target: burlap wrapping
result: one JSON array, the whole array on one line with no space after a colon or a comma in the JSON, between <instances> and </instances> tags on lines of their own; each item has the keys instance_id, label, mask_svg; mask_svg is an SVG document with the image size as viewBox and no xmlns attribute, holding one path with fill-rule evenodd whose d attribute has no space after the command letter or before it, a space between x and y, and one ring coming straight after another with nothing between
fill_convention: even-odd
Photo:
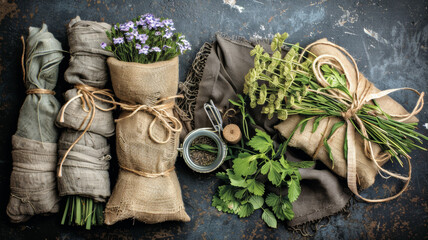
<instances>
[{"instance_id":1,"label":"burlap wrapping","mask_svg":"<svg viewBox=\"0 0 428 240\"><path fill-rule=\"evenodd\" d=\"M118 161L121 167L116 185L106 207L105 214L105 223L111 225L121 220L132 218L148 223L155 223L167 221L191 221L185 210L177 175L173 169L176 160L179 141L179 132L173 133L171 139L165 144L156 143L149 135L148 130L154 116L144 111L139 111L134 116L118 121L116 128L116 144ZM178 57L171 60L149 64L143 64L123 62L113 58L108 59L113 88L116 96L125 102L143 104L151 106L159 99L176 95L178 83ZM158 139L165 139L167 135L167 130L158 120L150 133ZM131 112L125 111L121 113L120 119L126 116ZM172 108L166 111L172 115Z\"/></svg>"},{"instance_id":2,"label":"burlap wrapping","mask_svg":"<svg viewBox=\"0 0 428 240\"><path fill-rule=\"evenodd\" d=\"M110 157L110 148L106 138L114 135L114 123L111 111L101 111L96 107L109 108L111 105L98 100L94 101L94 106L88 106L88 103L82 104L82 98L79 97L65 104L57 116L56 123L59 127L67 128L62 133L58 143L60 163L58 169L61 173L58 182L60 196L75 195L90 197L99 202L105 202L110 195L110 184L108 170ZM71 56L70 62L65 74L65 80L72 84L81 84L97 88L103 88L109 79L108 70L106 60L112 53L104 50L99 46L103 42L109 42L105 32L111 28L109 24L91 21L82 21L79 16L71 20L67 27L67 31ZM90 108L95 108L93 120L88 130L78 142L71 148L73 143L82 135L82 131L88 126L91 118ZM65 100L69 101L78 94L78 89L69 89L65 94ZM70 152L61 164L65 153L71 147Z\"/></svg>"},{"instance_id":3,"label":"burlap wrapping","mask_svg":"<svg viewBox=\"0 0 428 240\"><path fill-rule=\"evenodd\" d=\"M346 126L344 125L336 130L333 136L328 140L334 160L334 168L323 143L323 135L329 134L332 127L336 122L343 121L342 118L332 117L321 120L316 131L312 134L312 127L315 120L310 120L301 134L300 130L296 131L294 135L289 142L289 146L297 147L316 159L321 161L330 168L337 174L343 177L347 177L347 162L344 156L344 145ZM370 186L375 182L375 178L378 172L378 168L370 159L365 156L363 148L363 138L356 132L357 140L356 148L357 160L357 176L360 187L364 189ZM328 45L316 45L308 50L318 56L325 54L333 55L341 60L346 70L350 75L351 88L349 89L351 94L356 91L359 92L365 87L360 84L359 89L355 89L357 78L356 72L351 62L340 51L333 47ZM386 96L376 100L379 106L388 114L408 114L408 112L398 103L388 96ZM295 115L282 122L275 127L284 137L289 138L291 133L297 125L304 117ZM373 144L373 148L375 155L379 154L381 150L377 144ZM380 92L380 90L374 87L370 93ZM417 118L413 117L407 122L416 122ZM360 82L365 77L360 73ZM325 38L317 41L328 42ZM383 161L378 164L382 165L387 161Z\"/></svg>"},{"instance_id":4,"label":"burlap wrapping","mask_svg":"<svg viewBox=\"0 0 428 240\"><path fill-rule=\"evenodd\" d=\"M12 222L22 222L27 220L35 214L52 213L58 212L59 208L58 203L60 199L56 190L55 169L57 154L57 145L58 133L54 121L60 107L59 103L53 95L47 94L34 93L27 96L20 111L16 133L12 138L12 148L13 168L10 181L11 197L6 211ZM37 89L53 90L57 81L59 64L63 57L61 44L48 30L44 23L42 28L30 27L29 34L26 44L26 56L24 77L26 89Z\"/></svg>"}]
</instances>

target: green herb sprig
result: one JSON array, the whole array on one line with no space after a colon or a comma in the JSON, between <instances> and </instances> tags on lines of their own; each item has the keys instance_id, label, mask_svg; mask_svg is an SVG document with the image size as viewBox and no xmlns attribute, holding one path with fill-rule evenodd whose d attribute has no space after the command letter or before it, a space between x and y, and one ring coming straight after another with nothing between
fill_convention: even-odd
<instances>
[{"instance_id":1,"label":"green herb sprig","mask_svg":"<svg viewBox=\"0 0 428 240\"><path fill-rule=\"evenodd\" d=\"M315 119L312 132L316 132L319 122L326 117L341 117L343 112L346 112L353 99L346 84L346 77L337 70L327 65L322 65L321 69L324 77L331 86L326 88L319 85L311 67L313 61L316 56L310 52L303 62L299 61L302 48L297 44L292 45L283 58L282 45L289 45L284 42L288 34L275 34L271 45L272 55L268 54L259 44L250 53L254 58L254 66L245 77L244 92L250 99L250 105L253 109L258 105L263 105L262 114L267 114L269 119L276 114L279 119L285 120L292 115L300 115L308 117L297 126L293 133L299 128L303 131L309 119ZM417 123L407 123L395 121L377 105L376 100L373 104L366 103L356 113L361 120L368 133L368 140L379 145L381 149L394 158L402 165L400 155L410 159L409 153L415 149L427 150L418 144L422 144L423 139L428 140L426 136L416 132ZM345 121L337 123L324 138L323 142L331 160L334 160L327 141L332 135ZM340 99L333 97L327 90L335 89L338 93L349 97ZM350 119L357 132L366 140L354 119ZM345 159L347 151L347 141L344 141ZM284 144L281 153L285 152L287 144Z\"/></svg>"},{"instance_id":2,"label":"green herb sprig","mask_svg":"<svg viewBox=\"0 0 428 240\"><path fill-rule=\"evenodd\" d=\"M223 180L225 184L218 187L218 192L213 196L212 205L220 211L236 214L240 217L249 217L256 209L263 209L262 218L269 227L277 228L277 219L282 220L286 219L290 220L295 216L292 207L292 202L296 201L301 191L300 184L301 176L298 169L312 167L314 162L310 161L296 162L292 162L285 160L284 155L280 155L275 149L271 138L266 132L256 129L256 134L247 142L247 148L235 146L234 148L239 150L237 156L230 151L229 152L233 161L233 167L225 172L220 172L215 175L220 179ZM280 195L266 190L266 184L270 184L279 189ZM289 188L287 192L280 192L283 187ZM262 178L268 178L263 183Z\"/></svg>"}]
</instances>

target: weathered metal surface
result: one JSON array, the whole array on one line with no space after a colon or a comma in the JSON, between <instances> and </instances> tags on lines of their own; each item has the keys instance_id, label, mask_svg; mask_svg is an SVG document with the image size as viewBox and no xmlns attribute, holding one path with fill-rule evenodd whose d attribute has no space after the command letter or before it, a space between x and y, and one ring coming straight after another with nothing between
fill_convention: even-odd
<instances>
[{"instance_id":1,"label":"weathered metal surface","mask_svg":"<svg viewBox=\"0 0 428 240\"><path fill-rule=\"evenodd\" d=\"M63 48L68 49L65 25L78 14L83 19L102 21L112 23L125 21L147 12L174 19L177 29L185 34L193 46L193 50L180 58L180 81L184 80L187 71L197 51L205 41L212 41L216 32L253 39L271 38L274 33L287 31L290 35L289 42L300 42L305 45L319 38L325 37L346 48L357 60L360 69L380 90L405 86L428 92L428 1L342 1L336 0L302 1L233 0L121 1L98 0L94 1L22 1L0 0L0 197L0 239L91 239L95 238L116 239L240 239L300 238L281 225L276 229L267 228L262 221L259 212L248 218L240 219L233 215L220 213L209 204L217 183L214 174L200 174L192 172L180 159L177 164L177 170L182 187L185 205L192 221L188 223L171 222L152 225L148 225L130 220L121 222L113 226L98 227L90 231L59 225L60 215L48 216L37 216L23 224L10 224L4 211L9 197L9 178L11 171L11 136L15 132L19 109L25 97L20 64L21 50L20 35L28 35L28 26L40 26L44 22L49 26L49 30L63 43ZM349 214L342 214L332 217L327 227L321 229L312 237L316 239L355 239L359 238L388 239L420 239L428 237L428 223L427 152L419 151L412 152L413 175L409 190L398 199L387 203L373 204L354 202L349 208ZM375 186L364 192L364 196L381 197L396 191L403 185L399 182L378 177ZM415 102L416 96L402 92L392 95L409 110ZM419 114L419 131L428 135L428 107ZM61 94L67 88L62 76L67 66L67 59L61 65L61 75L56 91ZM389 164L385 167L404 173L399 164ZM112 164L112 180L116 179L117 165Z\"/></svg>"}]
</instances>

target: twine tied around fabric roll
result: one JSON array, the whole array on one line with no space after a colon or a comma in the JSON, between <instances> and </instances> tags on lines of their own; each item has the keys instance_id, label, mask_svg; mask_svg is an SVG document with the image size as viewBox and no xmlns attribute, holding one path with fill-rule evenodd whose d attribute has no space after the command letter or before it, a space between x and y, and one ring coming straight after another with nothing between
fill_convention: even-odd
<instances>
[{"instance_id":1,"label":"twine tied around fabric roll","mask_svg":"<svg viewBox=\"0 0 428 240\"><path fill-rule=\"evenodd\" d=\"M176 95L160 99L152 106L146 105L132 105L124 103L116 103L124 110L128 111L132 111L132 113L122 118L115 120L117 122L131 117L135 115L139 111L144 111L154 116L154 118L150 124L148 129L150 138L157 143L161 144L165 144L170 140L172 136L172 132L180 132L182 129L182 124L175 116L168 113L167 110L175 107L175 101L171 101L164 103L162 102L178 98L183 98L183 95ZM154 125L159 118L162 124L168 132L168 134L165 140L160 140L154 137L152 133Z\"/></svg>"},{"instance_id":2,"label":"twine tied around fabric roll","mask_svg":"<svg viewBox=\"0 0 428 240\"><path fill-rule=\"evenodd\" d=\"M79 98L82 102L82 110L88 113L85 118L82 122L78 130L81 130L85 122L89 119L89 121L82 133L71 145L64 155L59 164L58 177L62 177L62 167L65 160L67 156L72 149L79 141L89 129L95 117L95 110L97 109L103 111L111 111L115 109L117 104L115 102L113 93L108 89L100 89L86 85L82 84L77 84L74 88L78 89L77 95L69 100L62 108L60 112L60 122L64 122L64 114L65 110L69 104ZM94 101L97 100L113 104L113 106L109 108L105 108L98 106Z\"/></svg>"},{"instance_id":3,"label":"twine tied around fabric roll","mask_svg":"<svg viewBox=\"0 0 428 240\"><path fill-rule=\"evenodd\" d=\"M141 171L136 170L125 167L120 164L119 165L120 168L129 172L131 172L139 176L145 177L148 178L154 178L158 177L167 176L176 168L174 167L173 167L164 171L160 173L152 173Z\"/></svg>"},{"instance_id":4,"label":"twine tied around fabric roll","mask_svg":"<svg viewBox=\"0 0 428 240\"><path fill-rule=\"evenodd\" d=\"M82 84L78 84L74 86L77 90L77 95L70 99L62 108L60 112L60 118L59 122L64 122L64 116L65 110L69 104L77 99L81 99L82 103L82 110L88 113L78 129L80 131L89 118L89 120L81 135L74 141L64 155L59 164L58 173L58 177L62 177L62 166L68 154L89 129L94 119L96 109L103 111L112 111L118 106L127 111L132 111L132 114L114 121L117 122L133 116L139 111L144 111L155 116L149 127L149 135L152 140L160 144L167 143L171 138L172 132L180 132L182 128L181 122L175 117L169 114L166 110L171 109L175 106L175 102L171 101L164 103L162 102L169 100L183 97L182 95L178 95L160 99L156 102L154 106L142 105L133 105L115 101L113 93L108 89L100 89ZM159 140L152 135L152 129L158 118L162 123L162 124L168 132L168 137L164 140ZM109 108L102 108L95 103L96 100L112 104L113 106Z\"/></svg>"},{"instance_id":5,"label":"twine tied around fabric roll","mask_svg":"<svg viewBox=\"0 0 428 240\"><path fill-rule=\"evenodd\" d=\"M381 167L378 162L384 161L390 158L389 154L384 152L376 157L372 147L372 142L368 140L368 133L357 113L361 109L363 105L372 100L378 99L397 91L406 90L412 91L419 95L417 103L411 113L398 115L390 114L391 117L397 118L397 121L402 122L407 120L414 116L421 111L424 105L424 92L420 93L414 89L410 88L400 88L381 91L377 93L370 94L373 85L365 78L361 76L354 58L343 48L333 43L327 42L316 42L307 46L300 55L299 62L301 61L305 52L310 48L316 45L322 44L331 46L343 53L351 60L356 73L357 85L353 87L353 82L349 81L350 77L350 73L346 71L343 63L335 56L327 54L323 54L316 57L312 64L312 69L319 84L323 87L329 87L330 85L324 77L322 73L321 66L325 64L329 65L344 73L347 81L348 89L355 89L352 98L342 92L329 89L327 94L309 89L320 94L326 95L343 103L348 107L347 111L342 112L341 116L346 121L346 131L348 144L347 161L347 183L350 190L358 197L367 202L385 202L396 198L402 194L407 188L410 182L412 168L409 155L406 159L409 165L408 176L403 176L399 174L391 172ZM387 178L392 177L406 181L403 189L393 196L381 199L370 199L362 197L358 192L357 186L356 151L355 145L357 144L355 137L355 129L350 119L354 120L359 128L359 130L363 136L364 149L364 153L366 157L373 161L382 177ZM322 144L319 144L313 157L315 157ZM388 177L384 177L381 172L388 174ZM363 86L362 91L358 91L359 86Z\"/></svg>"},{"instance_id":6,"label":"twine tied around fabric roll","mask_svg":"<svg viewBox=\"0 0 428 240\"><path fill-rule=\"evenodd\" d=\"M25 53L26 47L25 40L24 36L21 36L21 40L23 48L21 59L21 64L23 75L23 79L24 83L26 82L26 78L25 61ZM48 94L53 95L57 94L53 91L48 89L35 88L33 89L28 89L26 92L27 95L34 94Z\"/></svg>"}]
</instances>

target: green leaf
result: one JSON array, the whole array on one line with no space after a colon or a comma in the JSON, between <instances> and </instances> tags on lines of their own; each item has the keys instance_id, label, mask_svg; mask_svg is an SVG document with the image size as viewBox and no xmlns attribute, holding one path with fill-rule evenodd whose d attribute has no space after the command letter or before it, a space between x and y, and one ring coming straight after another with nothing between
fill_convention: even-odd
<instances>
[{"instance_id":1,"label":"green leaf","mask_svg":"<svg viewBox=\"0 0 428 240\"><path fill-rule=\"evenodd\" d=\"M223 186L219 186L219 195L220 199L221 199L226 202L230 201L235 200L234 195L234 190L232 186L228 185L221 185Z\"/></svg>"},{"instance_id":2,"label":"green leaf","mask_svg":"<svg viewBox=\"0 0 428 240\"><path fill-rule=\"evenodd\" d=\"M301 125L300 133L303 133L304 130L308 122L309 121L304 121Z\"/></svg>"},{"instance_id":3,"label":"green leaf","mask_svg":"<svg viewBox=\"0 0 428 240\"><path fill-rule=\"evenodd\" d=\"M345 121L341 121L336 123L332 126L330 133L327 138L327 140L331 138L331 137L337 129L344 125L345 123Z\"/></svg>"},{"instance_id":4,"label":"green leaf","mask_svg":"<svg viewBox=\"0 0 428 240\"><path fill-rule=\"evenodd\" d=\"M346 160L348 160L348 144L347 135L347 131L345 131L344 147L344 155Z\"/></svg>"},{"instance_id":5,"label":"green leaf","mask_svg":"<svg viewBox=\"0 0 428 240\"><path fill-rule=\"evenodd\" d=\"M264 209L262 216L262 218L269 227L273 228L277 228L277 221L274 215L270 210L266 209Z\"/></svg>"},{"instance_id":6,"label":"green leaf","mask_svg":"<svg viewBox=\"0 0 428 240\"><path fill-rule=\"evenodd\" d=\"M240 107L243 105L241 104L230 99L229 98L229 102L236 106Z\"/></svg>"},{"instance_id":7,"label":"green leaf","mask_svg":"<svg viewBox=\"0 0 428 240\"><path fill-rule=\"evenodd\" d=\"M301 190L300 183L298 179L292 178L287 182L288 186L288 199L292 202L296 201L300 194Z\"/></svg>"},{"instance_id":8,"label":"green leaf","mask_svg":"<svg viewBox=\"0 0 428 240\"><path fill-rule=\"evenodd\" d=\"M328 153L328 155L330 159L332 162L332 170L334 167L334 160L331 148L328 143L327 138L324 138L323 143L324 143L324 147L325 147Z\"/></svg>"},{"instance_id":9,"label":"green leaf","mask_svg":"<svg viewBox=\"0 0 428 240\"><path fill-rule=\"evenodd\" d=\"M313 134L317 129L318 128L320 121L326 116L321 116L317 117L314 121L312 131Z\"/></svg>"},{"instance_id":10,"label":"green leaf","mask_svg":"<svg viewBox=\"0 0 428 240\"><path fill-rule=\"evenodd\" d=\"M271 181L274 185L279 186L279 185L281 182L281 173L282 168L279 162L270 160L271 164L268 176L269 181Z\"/></svg>"},{"instance_id":11,"label":"green leaf","mask_svg":"<svg viewBox=\"0 0 428 240\"><path fill-rule=\"evenodd\" d=\"M217 172L216 175L217 178L221 180L229 182L229 178L226 173L227 172Z\"/></svg>"},{"instance_id":12,"label":"green leaf","mask_svg":"<svg viewBox=\"0 0 428 240\"><path fill-rule=\"evenodd\" d=\"M282 155L279 161L282 166L284 169L288 169L290 166L287 162L284 157L284 155Z\"/></svg>"},{"instance_id":13,"label":"green leaf","mask_svg":"<svg viewBox=\"0 0 428 240\"><path fill-rule=\"evenodd\" d=\"M264 184L255 180L256 179L249 179L247 180L246 181L247 185L247 189L252 193L259 196L262 196L264 193L265 187L264 189Z\"/></svg>"},{"instance_id":14,"label":"green leaf","mask_svg":"<svg viewBox=\"0 0 428 240\"><path fill-rule=\"evenodd\" d=\"M244 204L239 207L237 211L238 216L241 218L250 216L254 211L254 209L252 205L253 204L248 203L246 204Z\"/></svg>"},{"instance_id":15,"label":"green leaf","mask_svg":"<svg viewBox=\"0 0 428 240\"><path fill-rule=\"evenodd\" d=\"M270 169L271 163L271 161L267 161L262 167L261 169L261 173L264 175L266 175Z\"/></svg>"},{"instance_id":16,"label":"green leaf","mask_svg":"<svg viewBox=\"0 0 428 240\"><path fill-rule=\"evenodd\" d=\"M259 196L251 196L251 199L250 197L249 201L252 205L254 209L258 209L262 207L264 203L264 201L263 197Z\"/></svg>"},{"instance_id":17,"label":"green leaf","mask_svg":"<svg viewBox=\"0 0 428 240\"><path fill-rule=\"evenodd\" d=\"M256 134L247 144L255 150L261 153L265 153L270 149L272 148L272 144L273 142L269 135L263 131L256 129Z\"/></svg>"},{"instance_id":18,"label":"green leaf","mask_svg":"<svg viewBox=\"0 0 428 240\"><path fill-rule=\"evenodd\" d=\"M275 206L280 204L280 197L277 195L273 193L269 193L266 198L265 201L268 206L271 207Z\"/></svg>"},{"instance_id":19,"label":"green leaf","mask_svg":"<svg viewBox=\"0 0 428 240\"><path fill-rule=\"evenodd\" d=\"M234 194L235 198L239 199L240 200L243 198L245 193L246 193L247 189L243 188L245 189L242 189L238 191Z\"/></svg>"},{"instance_id":20,"label":"green leaf","mask_svg":"<svg viewBox=\"0 0 428 240\"><path fill-rule=\"evenodd\" d=\"M220 211L228 213L234 213L234 208L238 209L239 203L235 201L230 201L232 202L227 203L221 199L216 195L215 195L212 200L212 206L217 208L218 211Z\"/></svg>"},{"instance_id":21,"label":"green leaf","mask_svg":"<svg viewBox=\"0 0 428 240\"><path fill-rule=\"evenodd\" d=\"M231 211L228 213L233 213L237 214L238 210L239 210L240 204L238 201L234 200L231 201L227 203L227 207L228 209L226 210Z\"/></svg>"},{"instance_id":22,"label":"green leaf","mask_svg":"<svg viewBox=\"0 0 428 240\"><path fill-rule=\"evenodd\" d=\"M243 152L245 153L240 153L237 158L233 160L233 167L234 171L237 175L246 176L254 174L257 170L257 163L256 158L257 160L258 155L252 155L247 152Z\"/></svg>"},{"instance_id":23,"label":"green leaf","mask_svg":"<svg viewBox=\"0 0 428 240\"><path fill-rule=\"evenodd\" d=\"M247 185L245 181L240 175L236 174L235 175L231 169L228 169L227 171L227 175L228 175L232 186L241 187L246 187Z\"/></svg>"},{"instance_id":24,"label":"green leaf","mask_svg":"<svg viewBox=\"0 0 428 240\"><path fill-rule=\"evenodd\" d=\"M314 166L315 164L315 162L313 161L302 161L296 162L288 161L288 163L291 167L296 168L310 168Z\"/></svg>"},{"instance_id":25,"label":"green leaf","mask_svg":"<svg viewBox=\"0 0 428 240\"><path fill-rule=\"evenodd\" d=\"M285 200L282 205L282 211L284 215L287 218L285 219L292 220L294 217L294 213L292 205L289 201Z\"/></svg>"}]
</instances>

